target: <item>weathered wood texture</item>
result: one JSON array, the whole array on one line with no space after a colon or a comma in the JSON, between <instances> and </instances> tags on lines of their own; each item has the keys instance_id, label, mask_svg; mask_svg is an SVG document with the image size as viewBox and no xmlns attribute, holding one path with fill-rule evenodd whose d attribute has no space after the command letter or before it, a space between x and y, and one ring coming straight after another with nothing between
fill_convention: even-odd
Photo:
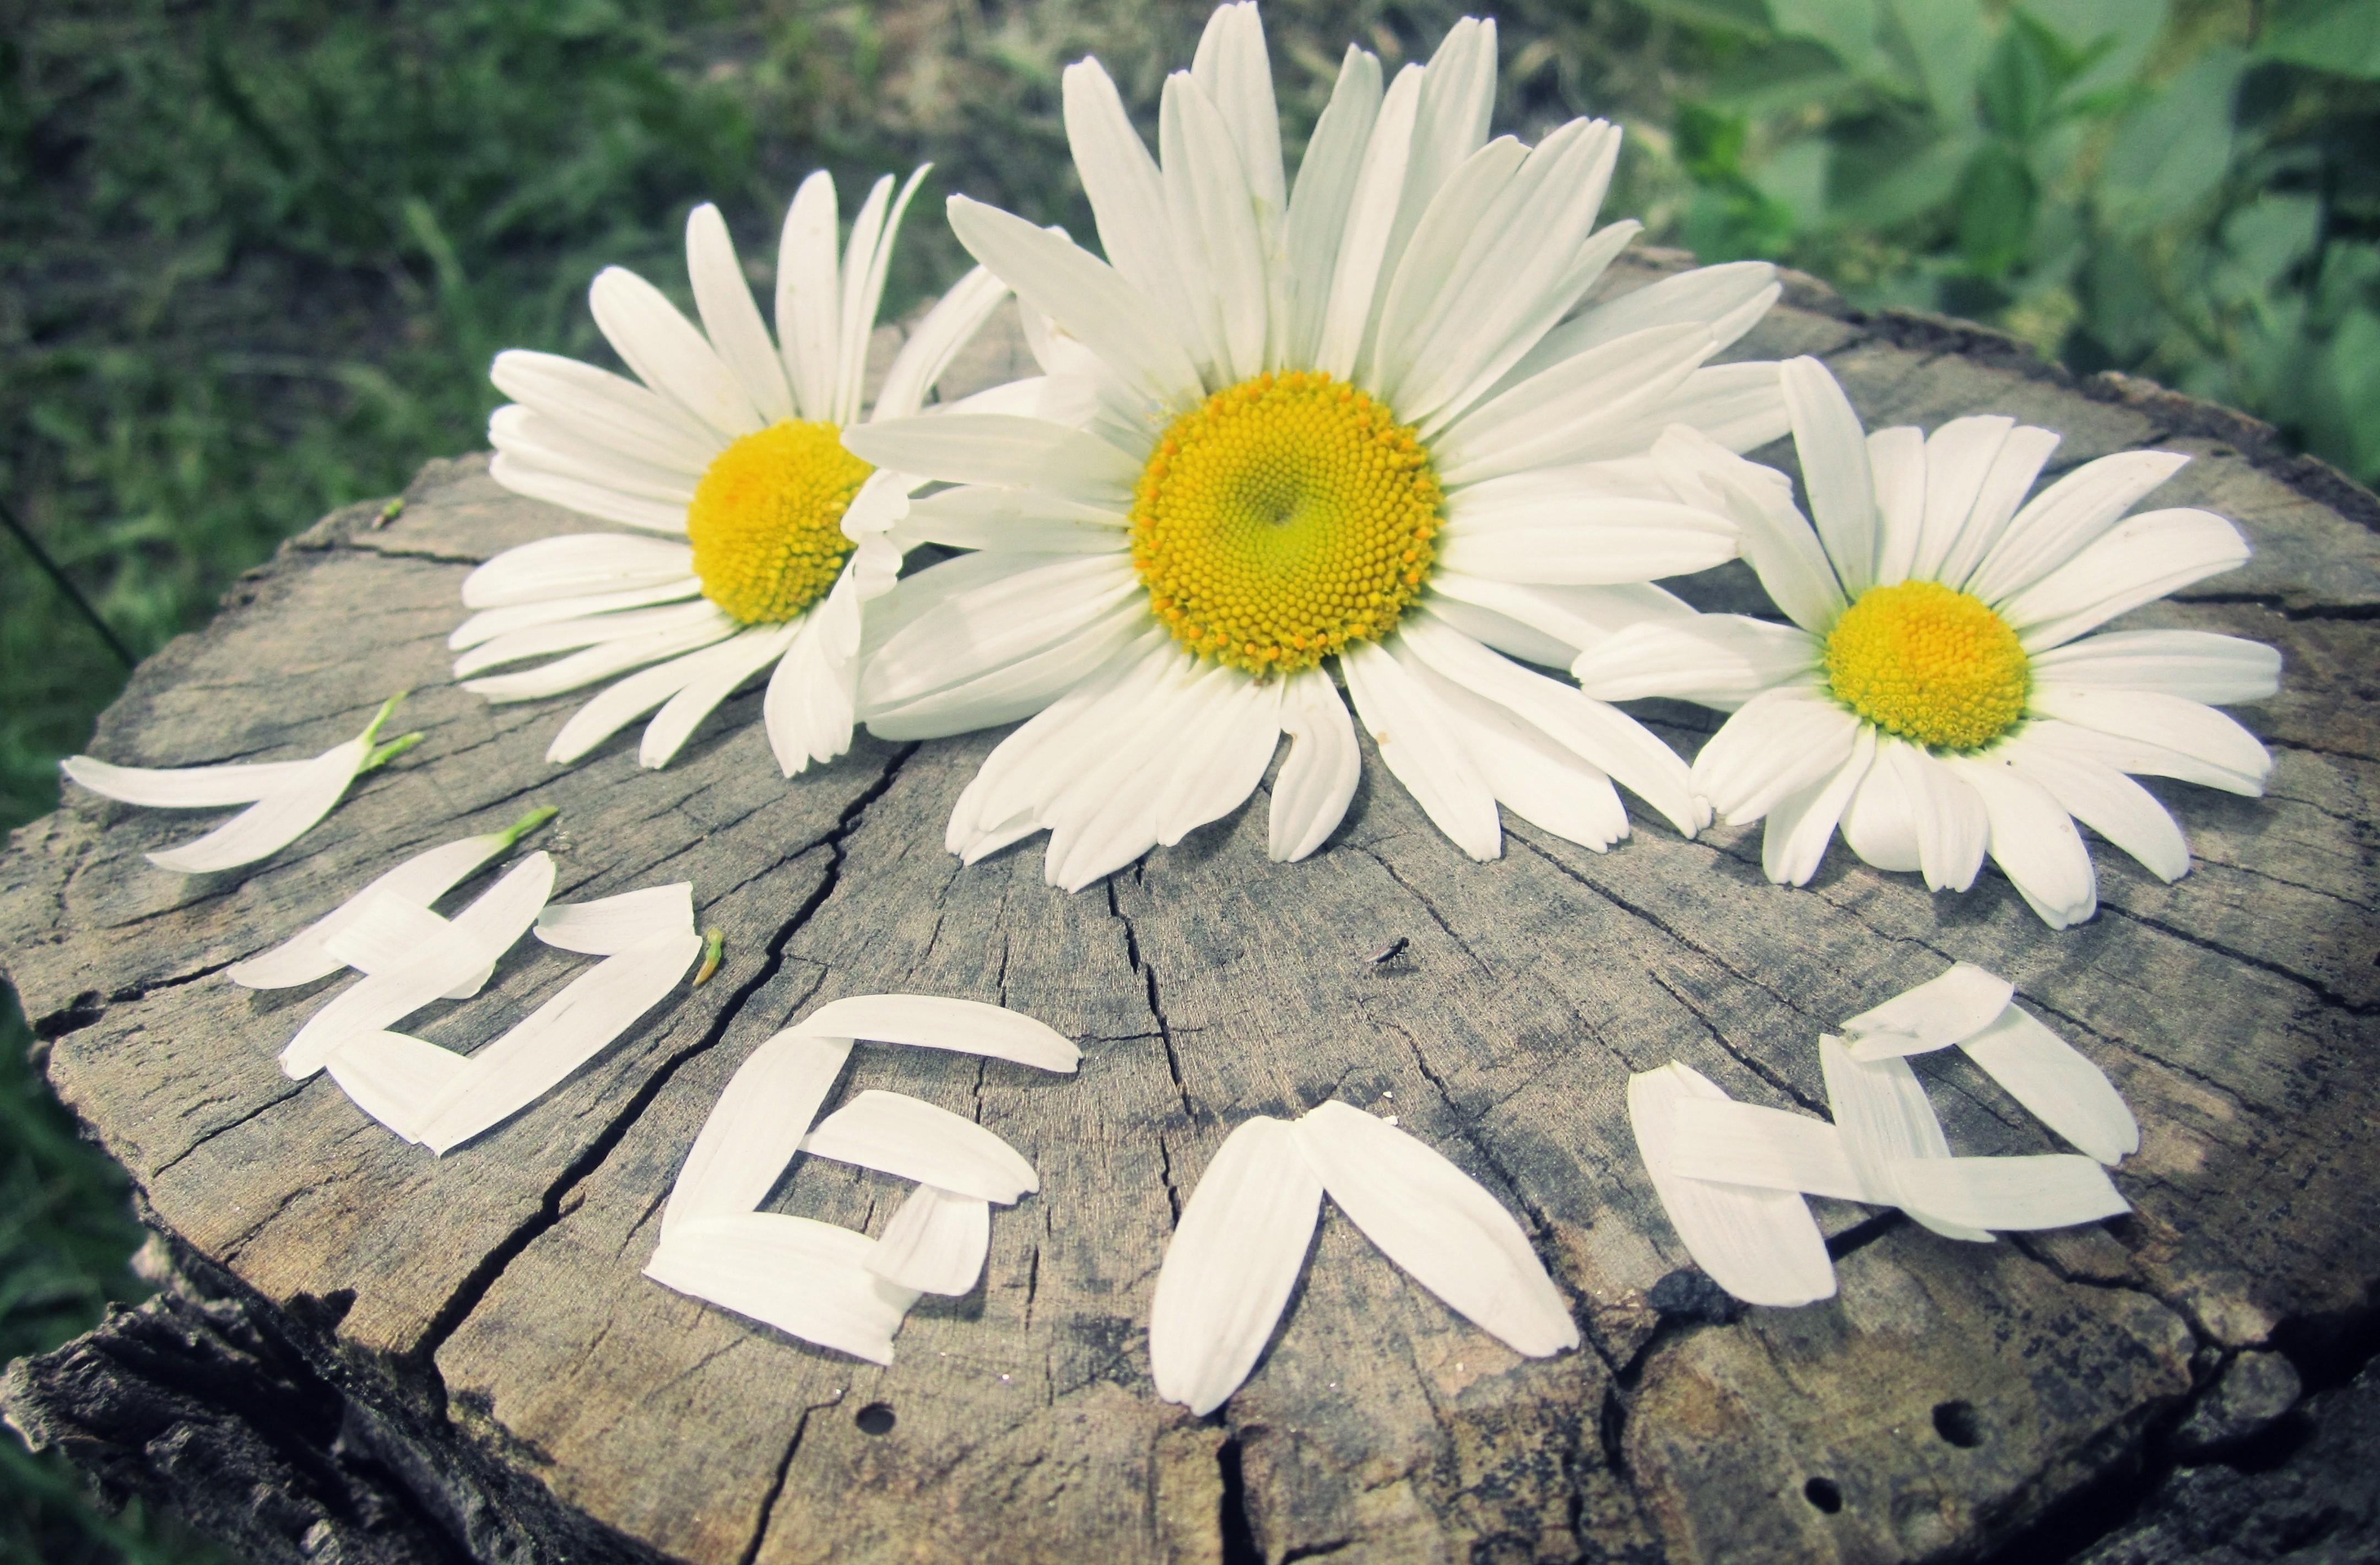
<instances>
[{"instance_id":1,"label":"weathered wood texture","mask_svg":"<svg viewBox=\"0 0 2380 1565\"><path fill-rule=\"evenodd\" d=\"M2200 862L2170 888L2101 848L2102 911L2087 927L2051 934L1993 872L1961 898L1834 856L1810 890L1766 884L1753 831L1683 841L1656 820L1602 856L1513 825L1500 862L1468 862L1372 764L1343 829L1305 865L1266 862L1260 802L1081 896L1045 887L1038 843L963 870L940 846L949 806L997 735L897 748L862 738L845 761L789 784L776 776L749 693L658 774L637 768L632 736L568 771L540 758L565 703L492 708L444 682L460 577L496 549L577 524L497 489L476 458L431 464L385 527L368 505L330 517L237 585L216 621L144 666L90 747L112 760L161 764L313 754L401 685L428 743L368 783L296 850L249 874L183 881L140 860L189 821L76 796L20 835L0 871L0 944L60 1094L130 1172L189 1295L9 1383L15 1416L157 1488L205 1472L164 1402L207 1400L194 1371L140 1413L181 1445L79 1425L70 1393L170 1344L291 1390L288 1418L249 1421L306 1501L255 1510L240 1537L256 1557L591 1559L1164 1561L1977 1557L2153 1451L2245 1349L2313 1355L2371 1317L2380 1241L2370 1217L2380 1144L2369 1022L2380 995L2374 863L2380 546L2374 499L2238 417L2121 379L2076 384L2001 338L1949 322L1861 318L1805 282L1739 353L1825 355L1872 425L2000 410L2066 432L2054 467L2152 444L2199 457L2158 498L2236 517L2258 546L2252 564L2133 622L2213 627L2277 642L2289 660L2283 694L2246 715L2279 756L2263 801L2168 785ZM1831 1205L1841 1296L1802 1311L1733 1312L1691 1269L1641 1178L1621 1105L1627 1074L1677 1057L1750 1101L1819 1107L1816 1033L1956 960L1988 965L2111 1074L2144 1124L2143 1149L2116 1174L2136 1215L2085 1229L1976 1247ZM1083 1041L1076 1079L910 1050L860 1049L847 1085L907 1091L982 1119L1033 1159L1044 1189L997 1217L984 1284L911 1315L889 1370L818 1351L643 1280L658 1206L699 1123L737 1063L777 1027L838 995L898 988L1004 1002ZM321 995L253 996L218 976L401 856L535 802L555 803L563 896L688 878L729 944L720 977L674 999L536 1108L442 1161L383 1132L326 1081L286 1082L272 1057ZM1199 1422L1151 1393L1144 1321L1172 1213L1232 1125L1335 1097L1401 1117L1521 1213L1586 1330L1586 1351L1527 1363L1449 1314L1333 1214L1270 1354L1218 1418ZM2041 1150L2043 1133L1976 1073L1935 1056L1921 1064L1961 1151ZM458 1046L485 1039L572 968L532 951L423 1030ZM775 1197L781 1209L873 1225L898 1187L844 1167L801 1167ZM1708 721L1663 706L1652 715L1685 749ZM1741 568L1697 584L1706 604L1743 602ZM967 367L981 384L1017 361L1004 336ZM871 1436L854 1414L880 1401L898 1422Z\"/></svg>"}]
</instances>

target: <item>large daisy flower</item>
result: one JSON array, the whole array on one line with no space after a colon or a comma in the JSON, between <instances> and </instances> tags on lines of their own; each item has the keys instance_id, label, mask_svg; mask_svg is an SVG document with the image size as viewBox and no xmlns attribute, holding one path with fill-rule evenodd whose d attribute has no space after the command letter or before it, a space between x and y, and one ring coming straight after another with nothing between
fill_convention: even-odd
<instances>
[{"instance_id":1,"label":"large daisy flower","mask_svg":"<svg viewBox=\"0 0 2380 1565\"><path fill-rule=\"evenodd\" d=\"M566 358L519 349L499 354L491 373L513 402L492 416L492 476L513 491L650 534L607 532L552 537L504 552L466 579L463 602L477 611L450 638L466 687L499 703L540 698L625 675L579 709L553 739L547 759L568 764L649 712L639 759L648 767L665 765L710 710L772 664L763 715L774 754L788 776L848 748L862 604L886 592L900 566L877 495L898 500L909 482L875 470L843 446L842 431L861 418L868 351L898 224L926 169L918 168L894 197L890 176L877 182L855 221L839 265L835 186L822 170L800 186L783 226L777 275L774 341L758 312L719 210L705 203L688 218L687 259L699 330L648 281L614 266L597 276L589 295L596 324L642 384ZM868 417L916 415L943 369L1007 294L979 268L946 295L903 345ZM527 670L483 671L565 654Z\"/></svg>"},{"instance_id":2,"label":"large daisy flower","mask_svg":"<svg viewBox=\"0 0 2380 1565\"><path fill-rule=\"evenodd\" d=\"M1815 530L1779 473L1707 451L1696 472L1721 493L1744 531L1743 552L1790 625L1721 614L1630 627L1581 654L1573 668L1585 690L1609 700L1669 694L1734 712L1694 761L1694 790L1732 823L1767 819L1763 864L1771 880L1800 886L1815 874L1839 825L1854 853L1878 869L1922 871L1930 889L1967 889L1987 851L2042 919L2061 929L2095 911L2095 878L2076 819L2169 882L2187 873L2190 850L2167 809L2127 774L2166 776L2250 796L2261 794L2271 759L2253 736L2210 703L2263 700L2277 689L2279 654L2258 642L2197 630L2151 630L2087 634L2115 617L2246 560L2250 546L2231 521L2200 509L2123 513L2187 461L2181 454L2135 450L2090 461L2025 501L2058 435L2001 417L1961 417L1927 434L1908 426L1865 434L1839 385L1817 361L1799 358L1780 371Z\"/></svg>"},{"instance_id":3,"label":"large daisy flower","mask_svg":"<svg viewBox=\"0 0 2380 1565\"><path fill-rule=\"evenodd\" d=\"M1628 832L1615 778L1688 834L1700 824L1682 760L1629 716L1514 660L1565 666L1582 645L1623 624L1685 611L1649 581L1732 557L1735 532L1645 456L1665 425L1689 424L1740 450L1783 433L1773 365L1699 367L1758 319L1779 291L1759 263L1691 272L1596 306L1585 300L1637 226L1595 226L1621 136L1601 120L1567 123L1534 148L1487 133L1495 83L1493 23L1463 20L1427 67L1407 67L1384 92L1378 60L1351 47L1292 189L1284 177L1269 61L1253 4L1217 10L1189 69L1166 81L1154 161L1096 60L1071 66L1062 84L1067 131L1108 259L999 210L953 197L949 216L961 241L1023 300L1044 376L977 398L975 410L853 429L845 440L867 459L954 485L913 503L898 535L974 550L905 579L868 631L860 715L882 737L926 738L1034 717L995 751L954 810L948 844L968 861L1046 827L1050 882L1076 889L1237 807L1260 785L1282 732L1295 741L1271 792L1270 854L1310 854L1340 821L1358 779L1359 753L1333 663L1389 767L1451 839L1480 860L1500 852L1500 802L1554 834L1600 850Z\"/></svg>"}]
</instances>

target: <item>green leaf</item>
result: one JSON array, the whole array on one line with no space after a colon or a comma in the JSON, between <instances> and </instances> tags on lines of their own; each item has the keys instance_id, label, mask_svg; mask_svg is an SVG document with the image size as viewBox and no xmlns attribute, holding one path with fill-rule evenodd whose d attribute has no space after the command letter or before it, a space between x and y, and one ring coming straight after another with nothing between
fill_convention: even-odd
<instances>
[{"instance_id":1,"label":"green leaf","mask_svg":"<svg viewBox=\"0 0 2380 1565\"><path fill-rule=\"evenodd\" d=\"M2168 22L2168 0L2051 0L2023 13L2038 26L2057 35L2084 63L2067 86L2070 96L2102 92L2135 79L2146 65Z\"/></svg>"},{"instance_id":2,"label":"green leaf","mask_svg":"<svg viewBox=\"0 0 2380 1565\"><path fill-rule=\"evenodd\" d=\"M2137 234L2186 218L2221 185L2233 157L2232 109L2245 59L2240 50L2216 48L2121 120L2098 177L2098 194L2102 212L2118 234Z\"/></svg>"},{"instance_id":3,"label":"green leaf","mask_svg":"<svg viewBox=\"0 0 2380 1565\"><path fill-rule=\"evenodd\" d=\"M1958 128L1973 122L1976 112L1976 84L1993 41L1979 0L1890 0L1895 18L1905 36L1933 111L1947 128Z\"/></svg>"},{"instance_id":4,"label":"green leaf","mask_svg":"<svg viewBox=\"0 0 2380 1565\"><path fill-rule=\"evenodd\" d=\"M2277 0L2268 10L2262 33L2256 41L2256 52L2261 57L2303 66L2319 70L2370 79L2380 76L2380 6L2368 0Z\"/></svg>"},{"instance_id":5,"label":"green leaf","mask_svg":"<svg viewBox=\"0 0 2380 1565\"><path fill-rule=\"evenodd\" d=\"M1996 279L2005 275L2024 255L2032 231L2035 200L2034 183L2022 158L2006 142L1996 141L1984 144L1965 168L1958 191L1958 240L1960 251L1976 274Z\"/></svg>"},{"instance_id":6,"label":"green leaf","mask_svg":"<svg viewBox=\"0 0 2380 1565\"><path fill-rule=\"evenodd\" d=\"M1899 75L1879 45L1876 0L1768 0L1769 16L1777 31L1786 36L1805 38L1819 43L1848 68L1869 80L1897 81Z\"/></svg>"},{"instance_id":7,"label":"green leaf","mask_svg":"<svg viewBox=\"0 0 2380 1565\"><path fill-rule=\"evenodd\" d=\"M1837 222L1863 228L1893 230L1945 207L1956 195L1966 168L1976 151L1979 139L1972 131L1914 145L1903 139L1839 145L1828 182L1833 212Z\"/></svg>"}]
</instances>

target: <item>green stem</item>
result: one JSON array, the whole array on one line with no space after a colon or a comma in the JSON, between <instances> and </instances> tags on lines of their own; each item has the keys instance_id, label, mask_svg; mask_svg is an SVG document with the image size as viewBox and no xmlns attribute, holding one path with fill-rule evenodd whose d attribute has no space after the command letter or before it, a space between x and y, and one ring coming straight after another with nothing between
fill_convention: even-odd
<instances>
[{"instance_id":1,"label":"green stem","mask_svg":"<svg viewBox=\"0 0 2380 1565\"><path fill-rule=\"evenodd\" d=\"M419 730L405 734L376 747L358 768L358 776L375 770L419 743L425 736Z\"/></svg>"},{"instance_id":2,"label":"green stem","mask_svg":"<svg viewBox=\"0 0 2380 1565\"><path fill-rule=\"evenodd\" d=\"M558 808L551 806L539 806L530 810L502 833L497 851L501 852L508 850L527 836L541 827L558 813Z\"/></svg>"}]
</instances>

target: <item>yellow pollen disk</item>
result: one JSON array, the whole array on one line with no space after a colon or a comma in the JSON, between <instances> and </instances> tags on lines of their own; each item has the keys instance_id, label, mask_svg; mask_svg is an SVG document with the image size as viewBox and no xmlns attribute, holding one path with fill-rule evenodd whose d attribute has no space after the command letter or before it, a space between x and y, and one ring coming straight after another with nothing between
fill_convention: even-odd
<instances>
[{"instance_id":1,"label":"yellow pollen disk","mask_svg":"<svg viewBox=\"0 0 2380 1565\"><path fill-rule=\"evenodd\" d=\"M2029 663L2014 630L1979 599L1932 581L1912 580L1869 589L1843 614L1826 641L1825 666L1834 695L1860 715L1887 731L1935 750L1961 752L1975 751L2001 736L2022 715L2030 687Z\"/></svg>"},{"instance_id":2,"label":"yellow pollen disk","mask_svg":"<svg viewBox=\"0 0 2380 1565\"><path fill-rule=\"evenodd\" d=\"M1379 403L1325 373L1265 373L1217 393L1169 426L1136 485L1131 555L1155 613L1187 650L1260 676L1309 669L1353 641L1385 637L1419 593L1434 560L1442 496L1427 448Z\"/></svg>"},{"instance_id":3,"label":"yellow pollen disk","mask_svg":"<svg viewBox=\"0 0 2380 1565\"><path fill-rule=\"evenodd\" d=\"M836 424L787 419L734 441L712 460L698 484L686 516L693 567L705 596L742 624L781 623L801 614L827 593L854 546L840 528L843 515L873 467L844 448Z\"/></svg>"}]
</instances>

